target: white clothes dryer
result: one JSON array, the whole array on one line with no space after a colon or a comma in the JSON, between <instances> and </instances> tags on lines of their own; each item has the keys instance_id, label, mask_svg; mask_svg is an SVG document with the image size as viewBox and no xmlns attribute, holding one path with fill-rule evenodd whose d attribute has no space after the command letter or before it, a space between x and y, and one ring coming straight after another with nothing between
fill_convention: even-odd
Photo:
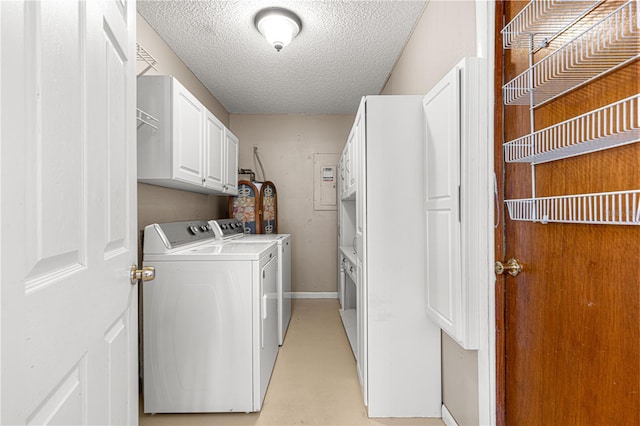
<instances>
[{"instance_id":1,"label":"white clothes dryer","mask_svg":"<svg viewBox=\"0 0 640 426\"><path fill-rule=\"evenodd\" d=\"M248 234L244 233L244 228L241 221L235 218L228 219L220 219L208 221L210 225L218 236L222 238L234 238L234 241L241 242L276 242L278 246L278 278L277 282L278 292L277 298L278 310L278 335L279 345L282 345L291 319L291 300L292 296L291 275L291 251L292 247L290 234Z\"/></svg>"},{"instance_id":2,"label":"white clothes dryer","mask_svg":"<svg viewBox=\"0 0 640 426\"><path fill-rule=\"evenodd\" d=\"M218 238L205 220L148 225L144 230L144 266L154 266L156 278L143 284L143 353L144 413L227 412L255 412L261 409L278 351L277 320L277 246L274 242L237 243Z\"/></svg>"}]
</instances>

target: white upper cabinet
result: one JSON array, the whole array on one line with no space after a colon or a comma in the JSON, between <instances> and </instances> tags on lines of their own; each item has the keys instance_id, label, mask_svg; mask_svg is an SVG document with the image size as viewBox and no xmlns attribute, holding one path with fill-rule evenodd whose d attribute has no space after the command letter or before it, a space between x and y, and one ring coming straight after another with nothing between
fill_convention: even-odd
<instances>
[{"instance_id":1,"label":"white upper cabinet","mask_svg":"<svg viewBox=\"0 0 640 426\"><path fill-rule=\"evenodd\" d=\"M480 58L465 58L446 75L423 99L425 122L425 182L426 270L426 307L428 316L465 349L478 349L479 340L479 283L487 278L486 246L484 242L487 227L485 201L491 196L486 187L486 171L481 165L479 147L484 145L479 142L486 124L480 123L480 106L487 89L480 86L485 79L481 74L484 69Z\"/></svg>"},{"instance_id":2,"label":"white upper cabinet","mask_svg":"<svg viewBox=\"0 0 640 426\"><path fill-rule=\"evenodd\" d=\"M138 129L138 180L145 183L197 192L225 195L237 195L237 161L238 139L183 86L172 76L142 76L137 79L138 93L137 102L139 108L158 119L158 129L141 124Z\"/></svg>"}]
</instances>

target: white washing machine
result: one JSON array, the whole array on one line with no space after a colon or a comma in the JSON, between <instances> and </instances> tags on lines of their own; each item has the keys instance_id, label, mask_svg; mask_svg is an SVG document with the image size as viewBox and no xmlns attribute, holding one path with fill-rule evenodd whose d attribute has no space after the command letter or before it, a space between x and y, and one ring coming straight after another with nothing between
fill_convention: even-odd
<instances>
[{"instance_id":1,"label":"white washing machine","mask_svg":"<svg viewBox=\"0 0 640 426\"><path fill-rule=\"evenodd\" d=\"M221 237L234 238L234 241L241 242L276 242L278 246L278 278L277 282L278 290L278 333L279 345L283 344L286 333L291 317L291 300L292 296L291 289L291 234L245 234L243 229L242 222L235 218L229 219L220 219L209 221L215 233Z\"/></svg>"},{"instance_id":2,"label":"white washing machine","mask_svg":"<svg viewBox=\"0 0 640 426\"><path fill-rule=\"evenodd\" d=\"M236 243L217 237L206 220L148 225L144 230L144 266L154 266L155 280L143 283L143 353L144 413L225 412L253 412L260 411L278 352L277 313L277 246L274 242Z\"/></svg>"}]
</instances>

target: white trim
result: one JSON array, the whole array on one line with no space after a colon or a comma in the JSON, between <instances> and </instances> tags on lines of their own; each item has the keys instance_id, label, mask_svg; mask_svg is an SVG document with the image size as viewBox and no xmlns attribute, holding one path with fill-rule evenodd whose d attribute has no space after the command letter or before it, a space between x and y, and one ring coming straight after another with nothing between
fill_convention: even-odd
<instances>
[{"instance_id":1,"label":"white trim","mask_svg":"<svg viewBox=\"0 0 640 426\"><path fill-rule=\"evenodd\" d=\"M291 292L291 299L338 299L338 292Z\"/></svg>"},{"instance_id":2,"label":"white trim","mask_svg":"<svg viewBox=\"0 0 640 426\"><path fill-rule=\"evenodd\" d=\"M495 262L494 231L494 198L490 195L486 200L486 235L482 235L486 239L487 255L486 261L489 266L486 279L480 281L479 298L479 320L481 325L480 329L478 357L478 416L479 424L486 425L496 425L496 364L495 341L495 277L492 266ZM495 0L476 0L476 56L486 58L486 95L485 106L486 116L482 119L486 124L486 132L483 136L485 147L480 147L480 152L484 151L486 156L482 163L486 165L486 188L487 194L493 194L494 184L494 127L494 106L495 18ZM445 410L443 405L443 421Z\"/></svg>"},{"instance_id":3,"label":"white trim","mask_svg":"<svg viewBox=\"0 0 640 426\"><path fill-rule=\"evenodd\" d=\"M454 418L449 411L445 405L443 403L442 408L442 420L446 426L458 426L458 425Z\"/></svg>"}]
</instances>

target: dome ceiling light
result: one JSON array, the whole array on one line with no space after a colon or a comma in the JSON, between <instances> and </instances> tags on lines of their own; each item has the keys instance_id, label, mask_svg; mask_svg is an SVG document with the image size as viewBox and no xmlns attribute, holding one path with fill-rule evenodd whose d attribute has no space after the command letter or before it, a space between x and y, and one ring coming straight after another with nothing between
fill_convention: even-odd
<instances>
[{"instance_id":1,"label":"dome ceiling light","mask_svg":"<svg viewBox=\"0 0 640 426\"><path fill-rule=\"evenodd\" d=\"M289 44L301 30L302 26L300 19L296 14L284 8L271 7L262 10L258 12L255 18L254 24L257 29L278 52L285 46Z\"/></svg>"}]
</instances>

